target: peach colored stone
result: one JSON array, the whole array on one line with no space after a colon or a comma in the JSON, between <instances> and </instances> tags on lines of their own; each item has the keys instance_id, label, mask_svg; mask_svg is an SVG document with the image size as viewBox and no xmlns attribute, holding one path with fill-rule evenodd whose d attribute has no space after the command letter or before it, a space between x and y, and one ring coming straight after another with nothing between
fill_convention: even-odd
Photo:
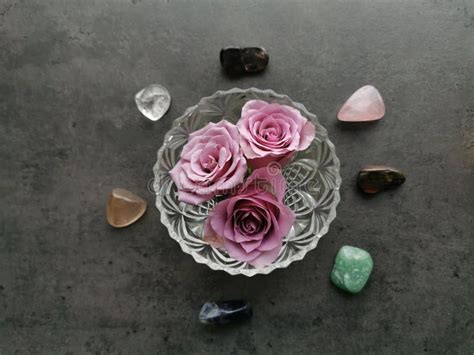
<instances>
[{"instance_id":1,"label":"peach colored stone","mask_svg":"<svg viewBox=\"0 0 474 355\"><path fill-rule=\"evenodd\" d=\"M114 188L109 196L106 209L107 222L114 227L125 227L137 221L146 212L147 204L145 200L131 192L127 190L119 188Z\"/></svg>"},{"instance_id":2,"label":"peach colored stone","mask_svg":"<svg viewBox=\"0 0 474 355\"><path fill-rule=\"evenodd\" d=\"M373 86L367 85L362 87L352 94L352 95L344 104L341 108L337 116L340 121L353 122L357 122L372 121L380 119L385 115L385 106L382 98L378 90Z\"/></svg>"}]
</instances>

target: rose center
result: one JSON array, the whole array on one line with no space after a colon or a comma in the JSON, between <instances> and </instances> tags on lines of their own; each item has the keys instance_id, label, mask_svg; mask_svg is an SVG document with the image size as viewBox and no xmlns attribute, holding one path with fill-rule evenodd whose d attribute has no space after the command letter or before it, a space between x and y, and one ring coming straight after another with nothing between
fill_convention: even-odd
<instances>
[{"instance_id":1,"label":"rose center","mask_svg":"<svg viewBox=\"0 0 474 355\"><path fill-rule=\"evenodd\" d=\"M281 129L277 126L278 127L271 127L263 129L262 128L261 135L265 140L273 142L278 141L280 137L281 133Z\"/></svg>"},{"instance_id":2,"label":"rose center","mask_svg":"<svg viewBox=\"0 0 474 355\"><path fill-rule=\"evenodd\" d=\"M255 234L261 231L262 227L262 222L258 220L251 214L248 215L240 221L241 230L246 234L249 235Z\"/></svg>"},{"instance_id":3,"label":"rose center","mask_svg":"<svg viewBox=\"0 0 474 355\"><path fill-rule=\"evenodd\" d=\"M217 164L217 161L215 157L211 155L209 155L202 160L202 167L204 171L209 172L213 171L215 168Z\"/></svg>"}]
</instances>

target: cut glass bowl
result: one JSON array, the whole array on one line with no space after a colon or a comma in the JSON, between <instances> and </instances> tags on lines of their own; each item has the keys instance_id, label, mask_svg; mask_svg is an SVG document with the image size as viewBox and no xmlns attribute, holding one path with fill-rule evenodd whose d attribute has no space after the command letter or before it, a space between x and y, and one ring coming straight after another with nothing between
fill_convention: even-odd
<instances>
[{"instance_id":1,"label":"cut glass bowl","mask_svg":"<svg viewBox=\"0 0 474 355\"><path fill-rule=\"evenodd\" d=\"M224 271L232 275L241 274L248 276L259 274L267 274L278 268L284 268L294 261L303 259L307 252L316 247L320 238L327 233L330 224L336 215L336 208L340 199L339 190L341 182L339 160L336 155L334 146L328 137L326 129L320 124L316 116L308 111L302 104L294 102L287 96L278 94L271 90L249 89L239 89L235 88L227 91L218 91L213 96L202 98L198 104L187 109L183 115L174 121L172 128L165 135L164 142L158 153L158 159L154 167L155 177L153 187L156 194L156 205L161 215L161 221L167 228L171 237L177 241L184 252L192 255L196 262L208 265L211 269ZM272 264L259 268L232 258L224 251L213 247L202 240L202 230L204 222L216 202L215 198L196 206L179 202L176 186L168 173L179 160L182 147L186 144L189 134L205 126L210 122L218 122L223 119L236 123L240 117L241 109L246 102L255 99L289 105L299 110L303 116L312 121L316 129L315 137L309 148L298 153L290 163L283 168L283 174L287 182L287 189L284 201L294 212L296 216L295 223L289 233L284 239L281 250L277 258Z\"/></svg>"}]
</instances>

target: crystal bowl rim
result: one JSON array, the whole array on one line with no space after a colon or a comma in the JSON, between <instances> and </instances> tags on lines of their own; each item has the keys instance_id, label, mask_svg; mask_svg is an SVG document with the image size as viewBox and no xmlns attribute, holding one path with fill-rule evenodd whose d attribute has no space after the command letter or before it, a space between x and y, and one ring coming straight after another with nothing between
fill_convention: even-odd
<instances>
[{"instance_id":1,"label":"crystal bowl rim","mask_svg":"<svg viewBox=\"0 0 474 355\"><path fill-rule=\"evenodd\" d=\"M304 105L298 102L293 101L288 95L279 94L270 89L260 89L253 87L245 89L235 88L227 90L218 90L213 95L201 98L197 104L187 108L182 115L174 120L171 127L165 134L162 145L157 152L157 160L153 168L154 176L154 181L153 185L154 191L159 191L160 182L159 169L159 165L171 134L171 130L181 124L188 116L190 112L194 110L206 101L214 99L220 96L232 94L255 92L260 94L272 96L277 98L289 100L294 106L304 113L305 117L318 124L321 129L321 134L327 144L334 159L336 180L334 190L335 197L328 216L324 225L311 243L305 248L298 253L277 264L271 264L262 268L246 269L234 269L226 268L203 257L192 250L186 245L181 237L172 229L162 205L161 200L157 194L155 205L160 213L160 221L167 229L171 238L178 242L183 252L192 256L197 263L207 265L210 269L218 271L223 271L231 275L244 275L250 277L260 274L266 275L277 269L285 268L295 261L302 260L308 252L316 248L320 238L324 236L329 230L329 226L335 218L337 214L336 209L340 201L340 193L339 191L342 180L340 173L340 161L336 154L335 146L328 137L327 131L320 123L316 115L308 111Z\"/></svg>"}]
</instances>

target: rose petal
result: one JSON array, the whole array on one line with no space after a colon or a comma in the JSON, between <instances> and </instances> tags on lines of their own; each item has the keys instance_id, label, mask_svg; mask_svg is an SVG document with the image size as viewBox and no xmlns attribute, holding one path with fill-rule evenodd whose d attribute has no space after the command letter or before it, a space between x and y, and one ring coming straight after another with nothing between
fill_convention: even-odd
<instances>
[{"instance_id":1,"label":"rose petal","mask_svg":"<svg viewBox=\"0 0 474 355\"><path fill-rule=\"evenodd\" d=\"M257 268L260 268L268 265L274 262L277 258L279 254L281 249L281 245L269 251L262 252L255 258L247 262Z\"/></svg>"},{"instance_id":2,"label":"rose petal","mask_svg":"<svg viewBox=\"0 0 474 355\"><path fill-rule=\"evenodd\" d=\"M278 224L283 237L287 236L294 224L295 220L295 215L293 211L287 206L283 204L283 205L280 206L280 213L278 219Z\"/></svg>"},{"instance_id":3,"label":"rose petal","mask_svg":"<svg viewBox=\"0 0 474 355\"><path fill-rule=\"evenodd\" d=\"M223 235L224 239L227 239L232 241L237 242L235 233L233 220L232 218L228 218L225 222Z\"/></svg>"},{"instance_id":4,"label":"rose petal","mask_svg":"<svg viewBox=\"0 0 474 355\"><path fill-rule=\"evenodd\" d=\"M240 244L246 253L249 253L257 249L261 244L262 240L257 240L255 241L249 241L240 243Z\"/></svg>"},{"instance_id":5,"label":"rose petal","mask_svg":"<svg viewBox=\"0 0 474 355\"><path fill-rule=\"evenodd\" d=\"M269 231L266 235L264 240L262 240L262 242L258 249L260 251L267 251L271 250L275 248L282 243L282 240L284 236L281 232L276 217L273 215L271 215L271 227Z\"/></svg>"},{"instance_id":6,"label":"rose petal","mask_svg":"<svg viewBox=\"0 0 474 355\"><path fill-rule=\"evenodd\" d=\"M208 219L209 219L213 230L220 236L224 236L225 223L227 219L227 205L233 202L233 198L230 198L217 203L214 207L209 215Z\"/></svg>"},{"instance_id":7,"label":"rose petal","mask_svg":"<svg viewBox=\"0 0 474 355\"><path fill-rule=\"evenodd\" d=\"M206 194L204 194L200 195L192 193L187 192L183 190L179 190L181 191L178 191L178 200L185 203L196 205L208 200L212 198L214 196L211 194L204 195Z\"/></svg>"},{"instance_id":8,"label":"rose petal","mask_svg":"<svg viewBox=\"0 0 474 355\"><path fill-rule=\"evenodd\" d=\"M213 247L222 249L224 246L223 238L216 233L213 229L210 222L209 218L205 221L203 229L203 240L210 244Z\"/></svg>"},{"instance_id":9,"label":"rose petal","mask_svg":"<svg viewBox=\"0 0 474 355\"><path fill-rule=\"evenodd\" d=\"M281 172L278 168L273 169L273 167L264 167L266 168L261 168L254 170L244 184L241 190L244 190L252 184L254 184L256 179L266 180L273 186L274 190L274 194L280 202L283 198L286 190L286 182Z\"/></svg>"},{"instance_id":10,"label":"rose petal","mask_svg":"<svg viewBox=\"0 0 474 355\"><path fill-rule=\"evenodd\" d=\"M226 238L224 240L224 246L230 256L235 259L240 261L247 262L251 261L258 257L262 253L256 250L247 253L241 246L241 245L230 240Z\"/></svg>"},{"instance_id":11,"label":"rose petal","mask_svg":"<svg viewBox=\"0 0 474 355\"><path fill-rule=\"evenodd\" d=\"M268 103L262 100L253 100L249 101L245 104L244 105L242 109L242 113L245 113L249 111L250 110L257 110L257 111L268 105Z\"/></svg>"},{"instance_id":12,"label":"rose petal","mask_svg":"<svg viewBox=\"0 0 474 355\"><path fill-rule=\"evenodd\" d=\"M314 125L310 122L308 121L303 127L301 134L300 133L301 138L300 143L299 150L303 150L307 149L310 145L315 136L315 129Z\"/></svg>"},{"instance_id":13,"label":"rose petal","mask_svg":"<svg viewBox=\"0 0 474 355\"><path fill-rule=\"evenodd\" d=\"M239 159L236 163L237 165L235 168L232 176L228 177L226 181L216 183L216 188L220 191L224 191L232 188L242 183L244 179L245 175L247 171L247 167L245 159L241 158L243 159Z\"/></svg>"}]
</instances>

